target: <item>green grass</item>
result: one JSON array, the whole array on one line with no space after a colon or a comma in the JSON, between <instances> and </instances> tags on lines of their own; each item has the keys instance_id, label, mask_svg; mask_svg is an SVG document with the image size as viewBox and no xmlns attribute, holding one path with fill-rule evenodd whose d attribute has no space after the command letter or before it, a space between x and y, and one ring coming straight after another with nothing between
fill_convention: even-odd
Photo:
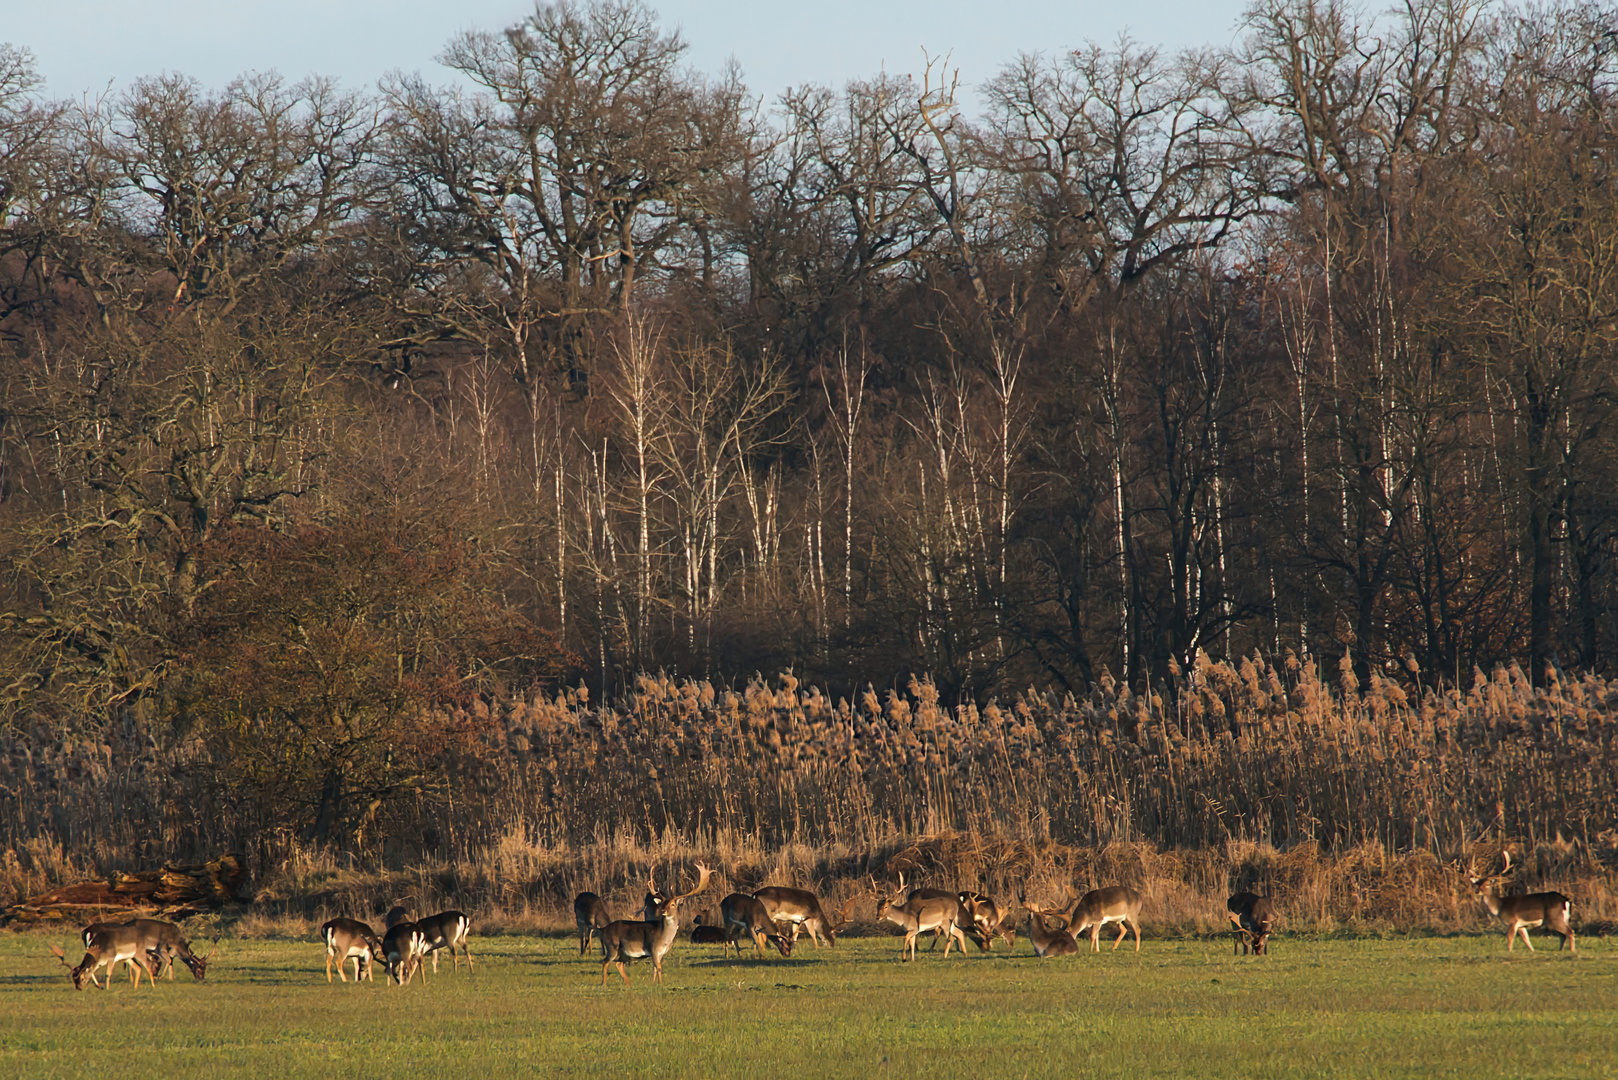
<instances>
[{"instance_id":1,"label":"green grass","mask_svg":"<svg viewBox=\"0 0 1618 1080\"><path fill-rule=\"evenodd\" d=\"M252 1076L388 1077L437 1072L491 1078L510 1076L807 1077L1072 1077L1103 1076L1608 1077L1618 1074L1618 959L1603 940L1589 940L1577 959L1550 949L1507 956L1503 934L1472 938L1329 941L1280 938L1267 958L1231 957L1229 940L1147 940L1143 948L1041 963L1020 939L1016 955L923 956L914 964L899 963L897 938L846 939L835 951L806 948L790 959L725 964L716 950L680 941L666 964L667 982L654 988L647 964L631 966L632 987L599 985L600 963L576 958L576 944L552 937L473 938L477 975L444 970L427 985L326 985L318 942L224 941L203 985L180 969L173 985L76 992L40 936L0 935L0 1075L26 1077Z\"/></svg>"}]
</instances>

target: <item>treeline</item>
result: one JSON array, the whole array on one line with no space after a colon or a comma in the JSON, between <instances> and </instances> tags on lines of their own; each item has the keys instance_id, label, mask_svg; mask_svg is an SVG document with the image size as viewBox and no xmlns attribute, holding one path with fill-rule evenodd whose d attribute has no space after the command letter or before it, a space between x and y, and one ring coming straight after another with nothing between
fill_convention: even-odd
<instances>
[{"instance_id":1,"label":"treeline","mask_svg":"<svg viewBox=\"0 0 1618 1080\"><path fill-rule=\"evenodd\" d=\"M12 733L140 731L157 740L295 730L276 753L332 763L313 817L329 821L429 783L444 736L410 718L582 677L602 701L658 668L722 681L789 669L842 695L930 674L947 703L1035 685L1082 694L1109 676L1139 689L1208 654L1350 656L1357 675L1456 685L1515 658L1540 683L1557 669L1610 672L1618 652L1618 362L1618 16L1610 6L1512 7L1420 0L1382 17L1330 0L1257 0L1236 47L1170 56L1133 42L1022 56L978 90L979 116L964 113L947 67L755 99L737 74L688 71L682 42L643 5L543 5L504 33L466 33L445 47L446 82L412 74L363 91L252 74L220 89L165 75L86 102L52 100L21 45L0 50L0 703Z\"/></svg>"}]
</instances>

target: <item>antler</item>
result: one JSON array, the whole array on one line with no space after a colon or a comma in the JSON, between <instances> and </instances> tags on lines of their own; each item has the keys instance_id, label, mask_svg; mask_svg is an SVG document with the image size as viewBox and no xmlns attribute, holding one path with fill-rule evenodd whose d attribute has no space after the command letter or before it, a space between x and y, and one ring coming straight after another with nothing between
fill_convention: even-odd
<instances>
[{"instance_id":1,"label":"antler","mask_svg":"<svg viewBox=\"0 0 1618 1080\"><path fill-rule=\"evenodd\" d=\"M57 957L64 967L71 969L73 965L69 965L63 951L59 946L53 944L49 946L50 951Z\"/></svg>"},{"instance_id":2,"label":"antler","mask_svg":"<svg viewBox=\"0 0 1618 1080\"><path fill-rule=\"evenodd\" d=\"M201 959L205 962L212 957L217 948L220 938L216 935L212 940L212 946L208 954Z\"/></svg>"},{"instance_id":3,"label":"antler","mask_svg":"<svg viewBox=\"0 0 1618 1080\"><path fill-rule=\"evenodd\" d=\"M693 862L699 873L699 880L695 888L688 892L669 898L671 905L674 900L682 900L699 894L705 890L714 872L712 868L706 866L699 861Z\"/></svg>"}]
</instances>

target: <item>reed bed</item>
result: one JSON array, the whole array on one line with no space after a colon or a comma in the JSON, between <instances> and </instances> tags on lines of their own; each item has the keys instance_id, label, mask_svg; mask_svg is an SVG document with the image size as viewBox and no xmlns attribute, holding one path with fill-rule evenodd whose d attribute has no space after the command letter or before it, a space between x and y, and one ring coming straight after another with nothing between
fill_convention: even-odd
<instances>
[{"instance_id":1,"label":"reed bed","mask_svg":"<svg viewBox=\"0 0 1618 1080\"><path fill-rule=\"evenodd\" d=\"M338 848L312 849L292 825L257 820L216 779L229 763L208 761L198 743L137 732L93 742L22 741L0 758L0 829L9 848L0 867L0 901L77 875L236 850L248 853L265 911L297 920L413 896L424 906L453 897L518 925L555 923L572 892L585 887L634 897L649 869L667 881L701 856L722 866L721 888L772 881L818 883L837 900L897 871L1008 892L1125 881L1146 886L1157 918L1188 929L1215 925L1227 889L1258 884L1285 894L1292 919L1320 930L1363 923L1441 928L1472 924L1458 869L1510 845L1527 864L1522 882L1581 889L1584 918L1613 919L1609 896L1618 867L1618 684L1589 675L1536 689L1517 667L1477 674L1466 692L1375 676L1361 688L1345 663L1334 686L1315 665L1293 657L1199 663L1148 694L1105 680L1085 697L1030 689L1010 702L944 704L929 681L837 700L787 674L734 689L646 674L624 700L594 705L582 687L474 707L471 716L445 718L482 735L450 765L441 790L382 811Z\"/></svg>"}]
</instances>

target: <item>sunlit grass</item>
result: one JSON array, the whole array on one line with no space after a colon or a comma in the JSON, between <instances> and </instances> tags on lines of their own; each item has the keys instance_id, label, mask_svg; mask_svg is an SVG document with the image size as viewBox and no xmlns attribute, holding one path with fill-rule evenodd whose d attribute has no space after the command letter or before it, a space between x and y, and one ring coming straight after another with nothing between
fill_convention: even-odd
<instances>
[{"instance_id":1,"label":"sunlit grass","mask_svg":"<svg viewBox=\"0 0 1618 1080\"><path fill-rule=\"evenodd\" d=\"M628 990L562 939L511 936L475 940L476 975L444 969L426 985L326 985L318 943L226 941L204 985L183 973L154 989L75 992L39 936L0 937L0 1075L28 1077L302 1075L381 1077L436 1070L489 1077L545 1075L772 1076L1104 1076L1610 1076L1618 1055L1618 967L1602 940L1590 940L1577 959L1553 951L1507 956L1502 937L1356 941L1279 940L1269 958L1233 958L1226 940L1148 941L1143 949L1040 963L1021 942L1017 953L898 961L897 938L846 939L835 951L806 949L789 960L730 962L682 940L666 963L666 985L653 987L648 965L634 965Z\"/></svg>"}]
</instances>

